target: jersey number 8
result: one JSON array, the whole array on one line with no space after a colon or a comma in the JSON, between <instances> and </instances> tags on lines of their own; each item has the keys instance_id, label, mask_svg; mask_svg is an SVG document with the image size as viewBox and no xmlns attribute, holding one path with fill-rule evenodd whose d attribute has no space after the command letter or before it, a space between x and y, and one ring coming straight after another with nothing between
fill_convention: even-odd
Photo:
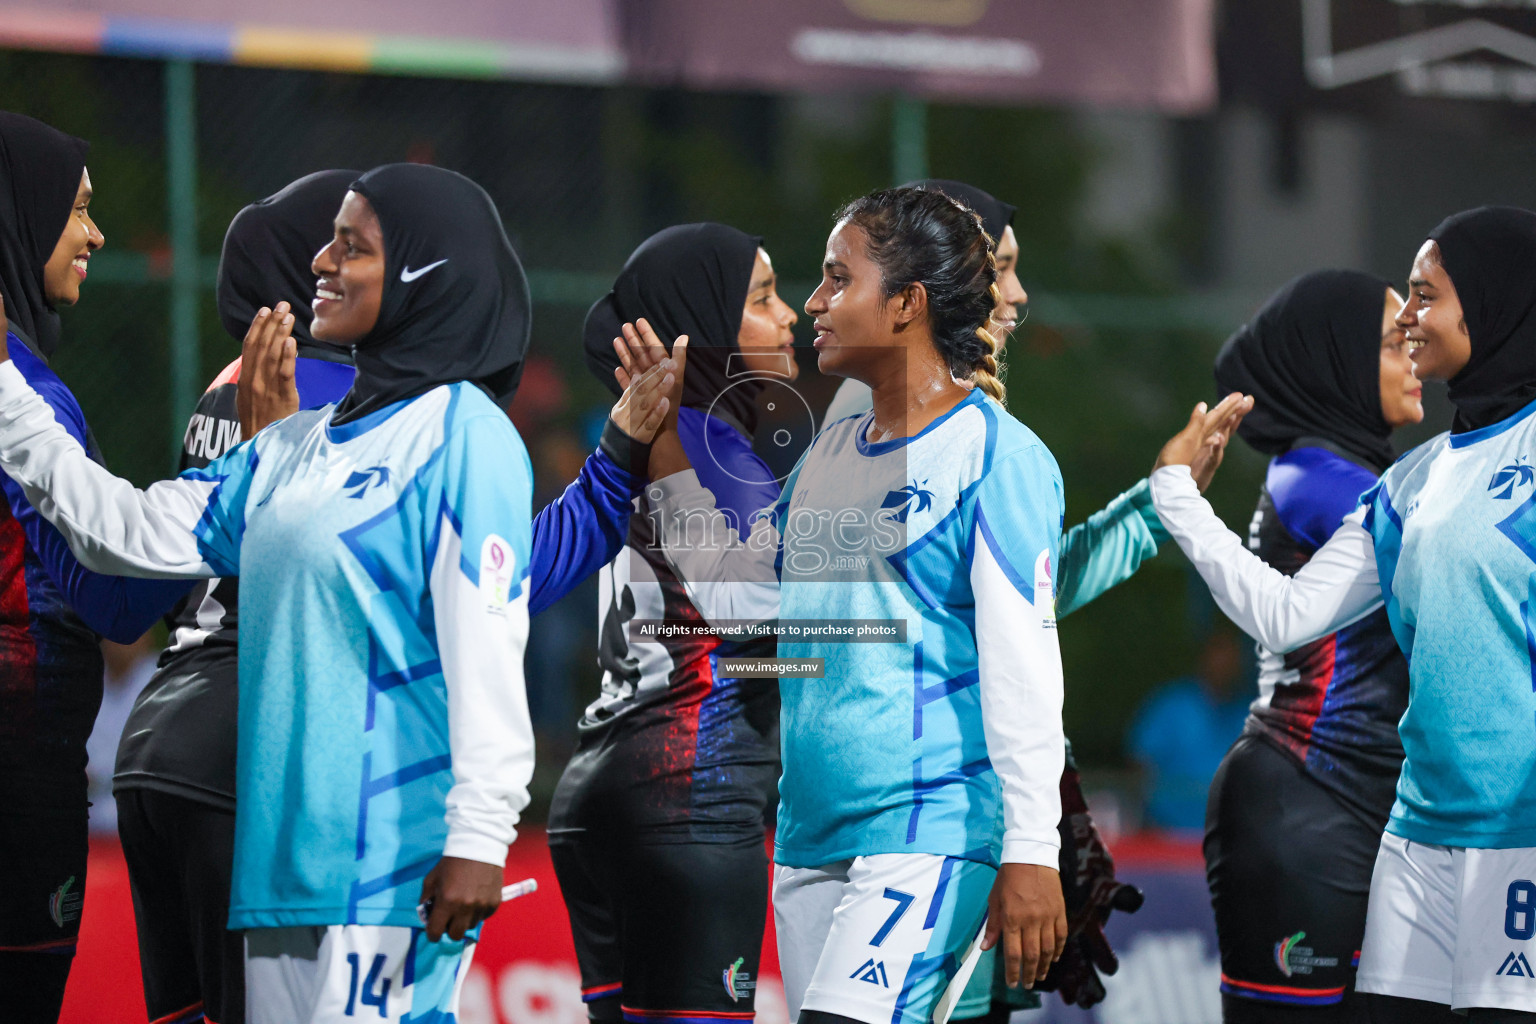
<instances>
[{"instance_id":1,"label":"jersey number 8","mask_svg":"<svg viewBox=\"0 0 1536 1024\"><path fill-rule=\"evenodd\" d=\"M1536 933L1536 883L1524 879L1511 882L1508 888L1505 921L1505 932L1507 937L1517 940L1530 940Z\"/></svg>"}]
</instances>

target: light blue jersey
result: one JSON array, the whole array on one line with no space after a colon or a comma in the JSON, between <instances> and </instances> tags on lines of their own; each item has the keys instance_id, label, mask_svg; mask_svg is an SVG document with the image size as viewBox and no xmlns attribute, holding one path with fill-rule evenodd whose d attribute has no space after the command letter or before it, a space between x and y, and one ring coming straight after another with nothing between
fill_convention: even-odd
<instances>
[{"instance_id":1,"label":"light blue jersey","mask_svg":"<svg viewBox=\"0 0 1536 1024\"><path fill-rule=\"evenodd\" d=\"M1409 661L1411 695L1400 729L1406 757L1388 830L1413 841L1454 847L1507 848L1536 846L1536 504L1536 406L1535 402L1508 419L1476 431L1440 435L1403 456L1362 499L1369 506L1364 525L1373 537L1379 576L1392 628Z\"/></svg>"},{"instance_id":2,"label":"light blue jersey","mask_svg":"<svg viewBox=\"0 0 1536 1024\"><path fill-rule=\"evenodd\" d=\"M531 470L523 444L505 415L473 384L449 384L341 426L330 425L331 407L293 414L206 466L140 492L92 463L9 362L0 365L0 444L30 499L65 535L82 562L101 571L172 577L240 576L242 640L240 647L236 836L230 928L349 924L416 927L422 879L443 855L502 864L526 797L534 753L521 671L527 624Z\"/></svg>"},{"instance_id":3,"label":"light blue jersey","mask_svg":"<svg viewBox=\"0 0 1536 1024\"><path fill-rule=\"evenodd\" d=\"M860 644L823 640L796 643L780 638L780 658L824 658L825 679L785 679L781 685L784 760L776 861L803 868L870 853L925 853L958 856L998 863L1003 827L1001 792L983 723L974 563L980 550L1002 583L1035 607L1014 629L1038 633L1048 617L1055 644L1051 567L1057 555L1063 512L1063 486L1055 460L1035 434L978 390L916 436L872 445L866 439L869 416L846 419L825 429L789 482L776 510L783 539L781 617L788 620L892 619L906 624L905 643ZM821 550L852 561L847 572L821 566ZM853 509L871 524L860 531L837 528ZM1009 707L1009 715L1049 714L1045 708Z\"/></svg>"},{"instance_id":4,"label":"light blue jersey","mask_svg":"<svg viewBox=\"0 0 1536 1024\"><path fill-rule=\"evenodd\" d=\"M1054 460L1036 436L978 389L915 436L873 445L866 440L869 416L846 419L823 429L790 477L779 501L742 544L691 471L667 477L652 486L667 558L688 587L690 598L710 621L772 619L819 633L779 634L780 658L823 661L824 677L781 680L783 758L776 860L789 867L814 867L869 854L916 853L1055 866L1058 858L1059 780L1063 763L1061 671L1051 570L1058 550L1063 504L1061 479ZM897 629L902 635L870 643L849 642L860 623Z\"/></svg>"}]
</instances>

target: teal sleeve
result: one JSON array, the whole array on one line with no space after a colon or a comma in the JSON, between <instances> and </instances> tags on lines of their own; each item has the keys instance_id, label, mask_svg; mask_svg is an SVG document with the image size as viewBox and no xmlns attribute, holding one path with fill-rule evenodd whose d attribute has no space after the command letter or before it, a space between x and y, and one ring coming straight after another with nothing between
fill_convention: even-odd
<instances>
[{"instance_id":1,"label":"teal sleeve","mask_svg":"<svg viewBox=\"0 0 1536 1024\"><path fill-rule=\"evenodd\" d=\"M1091 602L1108 590L1135 574L1143 561L1156 555L1159 545L1169 538L1153 507L1149 481L1144 478L1087 520L1067 531L1062 540L1057 577L1056 611L1059 618Z\"/></svg>"}]
</instances>

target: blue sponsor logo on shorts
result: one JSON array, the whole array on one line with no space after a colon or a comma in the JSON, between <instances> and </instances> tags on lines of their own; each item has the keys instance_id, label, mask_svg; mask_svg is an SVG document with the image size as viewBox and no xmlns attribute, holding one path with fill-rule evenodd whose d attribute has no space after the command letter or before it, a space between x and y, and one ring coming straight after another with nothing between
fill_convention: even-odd
<instances>
[{"instance_id":1,"label":"blue sponsor logo on shorts","mask_svg":"<svg viewBox=\"0 0 1536 1024\"><path fill-rule=\"evenodd\" d=\"M858 967L849 977L854 979L890 988L883 961L877 962L870 958Z\"/></svg>"},{"instance_id":2,"label":"blue sponsor logo on shorts","mask_svg":"<svg viewBox=\"0 0 1536 1024\"><path fill-rule=\"evenodd\" d=\"M1497 976L1536 978L1536 973L1523 953L1510 952L1499 969L1495 972Z\"/></svg>"}]
</instances>

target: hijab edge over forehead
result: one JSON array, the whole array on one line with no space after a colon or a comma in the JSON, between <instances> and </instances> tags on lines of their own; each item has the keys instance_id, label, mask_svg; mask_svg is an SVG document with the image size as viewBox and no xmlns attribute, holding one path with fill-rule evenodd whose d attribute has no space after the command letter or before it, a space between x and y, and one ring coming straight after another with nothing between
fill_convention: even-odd
<instances>
[{"instance_id":1,"label":"hijab edge over forehead","mask_svg":"<svg viewBox=\"0 0 1536 1024\"><path fill-rule=\"evenodd\" d=\"M295 320L292 332L301 354L350 361L350 348L316 340L310 333L315 276L310 268L315 254L332 239L335 214L359 171L332 168L304 175L269 196L247 205L235 214L226 230L216 280L216 300L221 324L234 341L242 341L257 311L285 300L291 303Z\"/></svg>"},{"instance_id":2,"label":"hijab edge over forehead","mask_svg":"<svg viewBox=\"0 0 1536 1024\"><path fill-rule=\"evenodd\" d=\"M65 229L85 170L89 144L25 115L0 111L0 294L4 295L7 319L45 360L56 350L61 332L58 315L45 296L44 268Z\"/></svg>"},{"instance_id":3,"label":"hijab edge over forehead","mask_svg":"<svg viewBox=\"0 0 1536 1024\"><path fill-rule=\"evenodd\" d=\"M384 276L379 315L372 330L352 346L357 378L331 418L340 425L446 384L469 382L479 387L504 409L515 394L531 339L531 299L526 275L504 228L495 203L481 186L459 173L430 165L398 163L379 166L358 177L349 188L365 198L379 221L384 243ZM402 268L420 271L407 279Z\"/></svg>"},{"instance_id":4,"label":"hijab edge over forehead","mask_svg":"<svg viewBox=\"0 0 1536 1024\"><path fill-rule=\"evenodd\" d=\"M1237 431L1252 448L1271 456L1283 454L1305 437L1327 441L1380 472L1393 462L1392 429L1382 413L1380 391L1381 326L1388 281L1353 270L1323 270L1301 275L1274 292L1248 321L1231 335L1219 351L1212 370L1220 396L1237 390L1255 397L1255 405Z\"/></svg>"},{"instance_id":5,"label":"hijab edge over forehead","mask_svg":"<svg viewBox=\"0 0 1536 1024\"><path fill-rule=\"evenodd\" d=\"M1459 298L1471 348L1468 362L1449 382L1448 396L1456 410L1453 434L1478 429L1508 418L1536 399L1536 213L1516 207L1483 206L1448 216L1426 236L1438 245L1440 261Z\"/></svg>"},{"instance_id":6,"label":"hijab edge over forehead","mask_svg":"<svg viewBox=\"0 0 1536 1024\"><path fill-rule=\"evenodd\" d=\"M690 344L682 405L723 415L748 434L755 430L757 418L756 398L762 387L732 368L731 355L739 352L739 333L762 238L713 221L671 226L650 236L632 252L609 292L589 309L583 331L584 356L590 370L616 395L620 390L612 372L619 362L611 346L622 324L645 316L668 346L677 335L689 334Z\"/></svg>"}]
</instances>

